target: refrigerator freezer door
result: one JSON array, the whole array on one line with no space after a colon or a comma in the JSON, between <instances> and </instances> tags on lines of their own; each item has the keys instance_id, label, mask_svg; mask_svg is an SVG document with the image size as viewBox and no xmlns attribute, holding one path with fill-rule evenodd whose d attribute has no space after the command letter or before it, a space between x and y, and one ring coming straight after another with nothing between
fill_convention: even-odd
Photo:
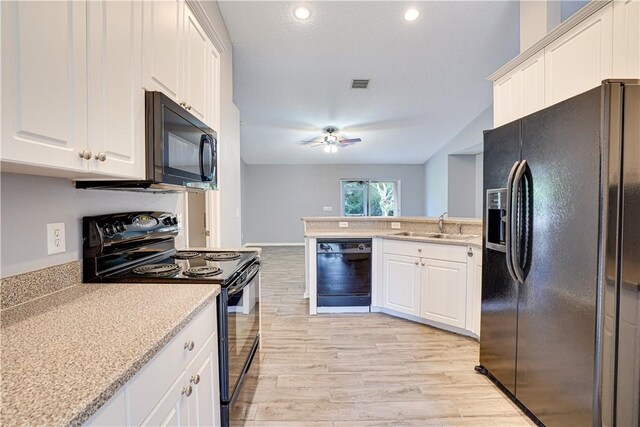
<instances>
[{"instance_id":1,"label":"refrigerator freezer door","mask_svg":"<svg viewBox=\"0 0 640 427\"><path fill-rule=\"evenodd\" d=\"M597 88L524 118L522 122L522 159L527 161L533 188L531 220L533 224L530 245L530 269L518 295L518 341L516 397L547 426L592 425L597 282L598 267L601 124L601 88Z\"/></svg>"},{"instance_id":2,"label":"refrigerator freezer door","mask_svg":"<svg viewBox=\"0 0 640 427\"><path fill-rule=\"evenodd\" d=\"M616 424L620 426L633 425L640 425L640 250L640 85L624 85L624 110L622 194L622 215L620 263L618 356L617 367L618 376L616 398Z\"/></svg>"},{"instance_id":3,"label":"refrigerator freezer door","mask_svg":"<svg viewBox=\"0 0 640 427\"><path fill-rule=\"evenodd\" d=\"M513 394L515 390L517 319L517 284L512 278L507 268L506 253L485 247L487 238L485 234L483 250L482 293L481 338L480 347L480 363L497 380ZM483 186L485 195L488 189L505 188L510 171L515 162L520 161L520 122L516 121L487 132L484 137L484 163ZM483 212L487 213L487 201L485 197ZM487 225L487 217L483 221Z\"/></svg>"}]
</instances>

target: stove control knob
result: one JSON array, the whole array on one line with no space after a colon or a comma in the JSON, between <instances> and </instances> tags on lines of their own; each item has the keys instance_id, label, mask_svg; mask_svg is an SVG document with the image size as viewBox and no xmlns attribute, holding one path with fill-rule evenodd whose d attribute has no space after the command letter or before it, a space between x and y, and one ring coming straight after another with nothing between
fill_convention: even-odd
<instances>
[{"instance_id":1,"label":"stove control knob","mask_svg":"<svg viewBox=\"0 0 640 427\"><path fill-rule=\"evenodd\" d=\"M116 231L120 232L124 232L125 230L125 226L123 222L119 221L118 223L117 221L115 225Z\"/></svg>"},{"instance_id":2,"label":"stove control knob","mask_svg":"<svg viewBox=\"0 0 640 427\"><path fill-rule=\"evenodd\" d=\"M178 220L176 216L175 215L172 219L173 224L176 225L178 224Z\"/></svg>"}]
</instances>

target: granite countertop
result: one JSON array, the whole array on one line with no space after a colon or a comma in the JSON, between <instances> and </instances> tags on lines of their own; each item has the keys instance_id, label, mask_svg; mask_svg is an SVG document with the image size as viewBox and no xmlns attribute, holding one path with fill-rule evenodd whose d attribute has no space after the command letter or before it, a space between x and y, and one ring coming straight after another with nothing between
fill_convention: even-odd
<instances>
[{"instance_id":1,"label":"granite countertop","mask_svg":"<svg viewBox=\"0 0 640 427\"><path fill-rule=\"evenodd\" d=\"M2 403L0 425L80 425L90 417L131 378L209 303L214 301L220 290L219 285L187 284L78 284L52 294L1 311L1 378Z\"/></svg>"},{"instance_id":2,"label":"granite countertop","mask_svg":"<svg viewBox=\"0 0 640 427\"><path fill-rule=\"evenodd\" d=\"M470 246L482 249L482 237L474 235L470 239L463 240L440 238L434 238L415 236L408 236L398 235L404 231L398 230L359 230L355 231L339 230L332 231L322 230L323 231L306 231L304 238L368 238L381 237L387 239L406 241L430 243L463 246Z\"/></svg>"}]
</instances>

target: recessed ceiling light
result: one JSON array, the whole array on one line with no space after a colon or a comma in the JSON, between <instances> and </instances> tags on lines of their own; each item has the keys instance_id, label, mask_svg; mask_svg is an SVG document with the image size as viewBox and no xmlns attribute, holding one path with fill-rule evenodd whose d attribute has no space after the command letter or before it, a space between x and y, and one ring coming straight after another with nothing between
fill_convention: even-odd
<instances>
[{"instance_id":1,"label":"recessed ceiling light","mask_svg":"<svg viewBox=\"0 0 640 427\"><path fill-rule=\"evenodd\" d=\"M300 6L295 9L294 12L295 17L301 20L305 20L309 18L310 16L310 11L307 7Z\"/></svg>"},{"instance_id":2,"label":"recessed ceiling light","mask_svg":"<svg viewBox=\"0 0 640 427\"><path fill-rule=\"evenodd\" d=\"M404 16L404 19L407 21L413 21L417 19L419 15L419 11L415 9L412 8L407 10Z\"/></svg>"}]
</instances>

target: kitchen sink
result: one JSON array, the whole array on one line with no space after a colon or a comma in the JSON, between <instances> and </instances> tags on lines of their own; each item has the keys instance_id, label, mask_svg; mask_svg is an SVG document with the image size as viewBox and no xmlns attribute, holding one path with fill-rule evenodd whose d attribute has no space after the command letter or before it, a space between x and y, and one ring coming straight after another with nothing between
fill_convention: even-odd
<instances>
[{"instance_id":1,"label":"kitchen sink","mask_svg":"<svg viewBox=\"0 0 640 427\"><path fill-rule=\"evenodd\" d=\"M468 240L477 237L476 235L453 234L437 233L415 232L406 231L392 234L395 236L401 236L421 238L437 239L456 240Z\"/></svg>"}]
</instances>

